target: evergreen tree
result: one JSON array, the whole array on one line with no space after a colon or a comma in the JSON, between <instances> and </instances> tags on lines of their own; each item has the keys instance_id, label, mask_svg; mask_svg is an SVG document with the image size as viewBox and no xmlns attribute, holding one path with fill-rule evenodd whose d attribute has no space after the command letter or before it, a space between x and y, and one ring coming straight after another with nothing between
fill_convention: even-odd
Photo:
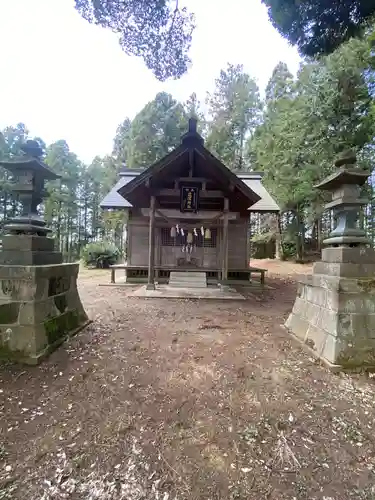
<instances>
[{"instance_id":1,"label":"evergreen tree","mask_svg":"<svg viewBox=\"0 0 375 500\"><path fill-rule=\"evenodd\" d=\"M254 80L248 74L244 73L242 66L228 64L225 70L221 70L219 78L215 82L215 89L213 93L208 95L209 114L211 119L208 126L207 146L231 169L241 169L244 165L244 151L246 139L251 135L260 121L261 115L261 102L258 88Z\"/></svg>"},{"instance_id":2,"label":"evergreen tree","mask_svg":"<svg viewBox=\"0 0 375 500\"><path fill-rule=\"evenodd\" d=\"M370 0L304 0L300 1L290 0L262 0L268 9L270 19L273 24L292 44L296 44L304 55L313 56L331 53L346 41L353 37L362 34L367 22L375 15L375 3Z\"/></svg>"},{"instance_id":3,"label":"evergreen tree","mask_svg":"<svg viewBox=\"0 0 375 500\"><path fill-rule=\"evenodd\" d=\"M156 94L155 99L147 104L135 117L131 125L130 132L130 144L128 162L129 168L142 167L147 167L170 152L174 148L179 145L181 136L187 129L188 118L182 104L177 102L171 95L164 92Z\"/></svg>"},{"instance_id":4,"label":"evergreen tree","mask_svg":"<svg viewBox=\"0 0 375 500\"><path fill-rule=\"evenodd\" d=\"M45 216L47 221L53 228L60 248L66 255L70 255L73 246L76 242L77 238L77 222L78 208L76 195L80 174L81 163L75 154L71 152L67 143L63 140L59 140L47 147L46 152L45 161L57 174L61 175L61 179L48 183L47 188L49 195L45 203Z\"/></svg>"},{"instance_id":5,"label":"evergreen tree","mask_svg":"<svg viewBox=\"0 0 375 500\"><path fill-rule=\"evenodd\" d=\"M127 164L130 146L130 137L131 121L128 117L117 127L116 134L114 139L113 150L112 155L115 157L119 164Z\"/></svg>"},{"instance_id":6,"label":"evergreen tree","mask_svg":"<svg viewBox=\"0 0 375 500\"><path fill-rule=\"evenodd\" d=\"M188 118L194 118L198 121L197 125L198 131L202 136L206 135L207 122L203 111L202 110L200 101L199 101L195 92L193 92L185 102L184 105L185 112Z\"/></svg>"},{"instance_id":7,"label":"evergreen tree","mask_svg":"<svg viewBox=\"0 0 375 500\"><path fill-rule=\"evenodd\" d=\"M303 65L296 81L292 82L288 71L279 66L274 72L268 86L267 103L263 124L258 128L248 147L255 162L255 168L265 172L265 183L278 200L283 209L291 213L294 226L293 232L303 239L306 225L316 222L321 214L322 200L318 191L313 186L332 170L333 162L338 152L351 147L361 153L374 136L374 123L371 116L371 106L373 99L370 93L366 71L369 67L369 46L366 40L352 40L322 61Z\"/></svg>"}]
</instances>

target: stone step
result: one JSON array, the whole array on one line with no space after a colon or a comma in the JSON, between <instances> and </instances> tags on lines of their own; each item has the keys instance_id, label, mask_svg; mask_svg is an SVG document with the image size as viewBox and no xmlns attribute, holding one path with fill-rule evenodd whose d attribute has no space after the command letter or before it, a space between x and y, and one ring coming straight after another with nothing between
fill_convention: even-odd
<instances>
[{"instance_id":1,"label":"stone step","mask_svg":"<svg viewBox=\"0 0 375 500\"><path fill-rule=\"evenodd\" d=\"M170 282L168 286L174 288L207 288L207 283L203 283L191 282L193 283L187 282L181 282L173 281L175 282Z\"/></svg>"},{"instance_id":2,"label":"stone step","mask_svg":"<svg viewBox=\"0 0 375 500\"><path fill-rule=\"evenodd\" d=\"M179 276L177 277L170 277L170 281L174 281L199 282L206 282L206 278L205 276L197 278L195 277L183 277Z\"/></svg>"},{"instance_id":3,"label":"stone step","mask_svg":"<svg viewBox=\"0 0 375 500\"><path fill-rule=\"evenodd\" d=\"M204 272L197 272L191 271L184 272L172 271L170 275L169 284L170 287L181 288L206 288L207 284L206 273Z\"/></svg>"},{"instance_id":4,"label":"stone step","mask_svg":"<svg viewBox=\"0 0 375 500\"><path fill-rule=\"evenodd\" d=\"M206 277L206 273L204 272L188 272L190 271L184 272L179 272L173 271L170 273L171 279L172 277L185 278L201 278L205 279Z\"/></svg>"},{"instance_id":5,"label":"stone step","mask_svg":"<svg viewBox=\"0 0 375 500\"><path fill-rule=\"evenodd\" d=\"M202 279L206 279L206 273L202 273L188 272L184 273L173 271L171 273L171 278L187 278Z\"/></svg>"}]
</instances>

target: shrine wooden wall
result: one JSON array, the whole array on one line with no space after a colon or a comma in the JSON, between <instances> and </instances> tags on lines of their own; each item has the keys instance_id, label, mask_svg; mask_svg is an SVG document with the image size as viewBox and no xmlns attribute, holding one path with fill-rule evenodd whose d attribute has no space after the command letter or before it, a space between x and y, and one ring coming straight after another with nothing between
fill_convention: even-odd
<instances>
[{"instance_id":1,"label":"shrine wooden wall","mask_svg":"<svg viewBox=\"0 0 375 500\"><path fill-rule=\"evenodd\" d=\"M248 230L248 217L229 222L228 233L228 269L247 269L248 265L248 244L247 240Z\"/></svg>"},{"instance_id":2,"label":"shrine wooden wall","mask_svg":"<svg viewBox=\"0 0 375 500\"><path fill-rule=\"evenodd\" d=\"M130 217L128 224L128 264L132 266L148 266L149 227L149 223L148 218L133 212ZM247 239L248 231L248 217L229 222L228 255L228 269L246 269L248 265L248 244ZM178 258L185 256L180 246L163 246L161 240L161 227L167 227L166 222L156 219L155 242L155 265L160 266L176 266ZM199 267L209 269L221 269L222 265L222 228L219 226L216 247L210 247L198 248L190 255L199 262Z\"/></svg>"},{"instance_id":3,"label":"shrine wooden wall","mask_svg":"<svg viewBox=\"0 0 375 500\"><path fill-rule=\"evenodd\" d=\"M147 218L133 214L132 213L128 223L128 254L127 256L129 265L134 266L147 266L148 264L149 229L149 223Z\"/></svg>"}]
</instances>

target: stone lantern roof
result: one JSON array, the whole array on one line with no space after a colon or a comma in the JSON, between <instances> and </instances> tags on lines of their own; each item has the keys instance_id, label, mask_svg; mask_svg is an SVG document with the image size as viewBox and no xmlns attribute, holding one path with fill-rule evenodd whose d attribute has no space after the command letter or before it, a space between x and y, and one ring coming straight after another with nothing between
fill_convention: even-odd
<instances>
[{"instance_id":1,"label":"stone lantern roof","mask_svg":"<svg viewBox=\"0 0 375 500\"><path fill-rule=\"evenodd\" d=\"M0 161L0 165L10 171L15 173L20 170L33 172L38 174L45 179L52 180L60 178L61 176L50 169L50 167L41 160L43 152L38 142L33 140L28 140L21 148L24 154L25 155L17 159L6 161Z\"/></svg>"}]
</instances>

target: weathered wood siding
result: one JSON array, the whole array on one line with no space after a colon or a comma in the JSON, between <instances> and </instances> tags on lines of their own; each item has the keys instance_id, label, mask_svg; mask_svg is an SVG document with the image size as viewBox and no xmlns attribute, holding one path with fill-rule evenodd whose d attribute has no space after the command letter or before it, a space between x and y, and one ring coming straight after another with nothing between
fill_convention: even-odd
<instances>
[{"instance_id":1,"label":"weathered wood siding","mask_svg":"<svg viewBox=\"0 0 375 500\"><path fill-rule=\"evenodd\" d=\"M242 218L237 221L230 221L228 230L229 232L228 237L229 241L228 248L228 266L229 270L233 269L247 269L248 264L247 261L247 238L248 218Z\"/></svg>"},{"instance_id":2,"label":"weathered wood siding","mask_svg":"<svg viewBox=\"0 0 375 500\"><path fill-rule=\"evenodd\" d=\"M128 264L134 266L148 266L149 225L148 218L137 214L133 214L130 219L128 225ZM228 263L229 270L234 269L246 269L248 265L247 258L247 236L248 222L247 218L242 218L238 220L229 222ZM219 228L218 232L216 248L204 247L206 248L198 248L192 253L192 257L198 260L199 267L209 269L221 269L222 265L222 228ZM161 225L160 221L155 230L155 266L176 266L178 258L185 256L180 246L161 246Z\"/></svg>"},{"instance_id":3,"label":"weathered wood siding","mask_svg":"<svg viewBox=\"0 0 375 500\"><path fill-rule=\"evenodd\" d=\"M203 263L204 261L203 267L208 268L218 268L220 265L219 257L220 255L220 248L221 244L220 241L221 241L218 237L217 247L215 248L203 248L199 250L203 250Z\"/></svg>"},{"instance_id":4,"label":"weathered wood siding","mask_svg":"<svg viewBox=\"0 0 375 500\"><path fill-rule=\"evenodd\" d=\"M128 264L134 266L148 266L149 228L148 220L145 217L133 215L129 221L128 226Z\"/></svg>"},{"instance_id":5,"label":"weathered wood siding","mask_svg":"<svg viewBox=\"0 0 375 500\"><path fill-rule=\"evenodd\" d=\"M170 246L161 246L160 251L160 259L159 261L160 265L165 266L176 266L178 258L182 257L185 255L181 252L181 248L178 246L174 247ZM158 229L159 234L160 233L160 229Z\"/></svg>"}]
</instances>

